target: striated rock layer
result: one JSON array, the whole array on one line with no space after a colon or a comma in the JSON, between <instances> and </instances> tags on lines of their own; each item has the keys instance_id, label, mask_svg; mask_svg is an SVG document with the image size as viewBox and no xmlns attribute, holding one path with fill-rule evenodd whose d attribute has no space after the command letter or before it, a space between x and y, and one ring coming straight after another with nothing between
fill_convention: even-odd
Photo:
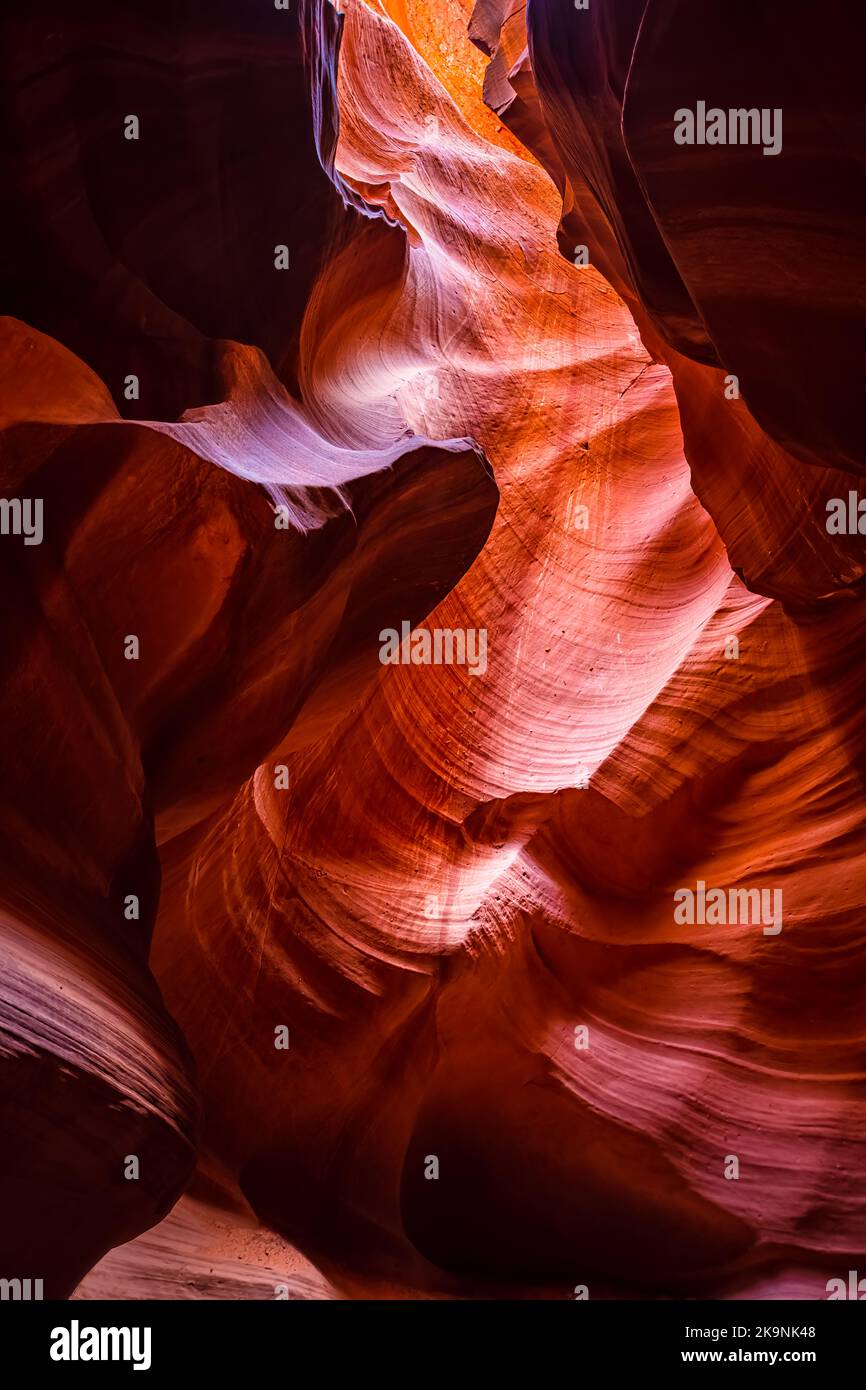
<instances>
[{"instance_id":1,"label":"striated rock layer","mask_svg":"<svg viewBox=\"0 0 866 1390\"><path fill-rule=\"evenodd\" d=\"M752 4L715 28L678 0L570 8L555 0L352 0L240 15L234 4L95 8L73 20L43 0L4 19L9 226L0 350L3 495L44 499L44 543L4 534L0 938L5 967L0 995L0 1274L39 1277L60 1297L231 1298L687 1296L815 1298L866 1254L866 1131L863 537L828 531L826 501L855 491L864 466L852 381L862 323L851 13L831 2L807 51ZM783 149L675 145L673 111L700 100L784 110ZM778 895L779 920L684 921L675 895L699 887ZM384 633L464 633L474 660L382 664Z\"/></svg>"}]
</instances>

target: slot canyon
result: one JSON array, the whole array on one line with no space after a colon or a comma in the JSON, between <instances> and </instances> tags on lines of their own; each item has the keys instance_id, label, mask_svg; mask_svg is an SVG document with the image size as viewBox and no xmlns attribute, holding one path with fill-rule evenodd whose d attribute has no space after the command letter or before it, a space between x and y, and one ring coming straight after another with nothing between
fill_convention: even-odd
<instances>
[{"instance_id":1,"label":"slot canyon","mask_svg":"<svg viewBox=\"0 0 866 1390\"><path fill-rule=\"evenodd\" d=\"M1 21L4 152L0 432L0 1276L40 1279L56 1299L816 1299L866 1261L866 544L855 523L866 471L859 378L864 358L862 23L849 0L776 6L744 0L294 0L90 0L10 0ZM737 110L781 112L777 151L734 140ZM676 112L730 110L722 139L675 140ZM721 923L704 910L704 884L734 897ZM764 919L744 912L751 893L778 905ZM676 915L677 893L701 907Z\"/></svg>"}]
</instances>

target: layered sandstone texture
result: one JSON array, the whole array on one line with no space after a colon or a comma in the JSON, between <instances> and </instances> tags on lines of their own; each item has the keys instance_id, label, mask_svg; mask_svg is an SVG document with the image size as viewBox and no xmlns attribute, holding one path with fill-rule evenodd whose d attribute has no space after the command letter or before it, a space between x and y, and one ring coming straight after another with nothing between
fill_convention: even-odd
<instances>
[{"instance_id":1,"label":"layered sandstone texture","mask_svg":"<svg viewBox=\"0 0 866 1390\"><path fill-rule=\"evenodd\" d=\"M866 465L858 390L864 335L861 35L849 1L712 5L686 0L393 0L294 0L288 9L222 0L95 0L76 14L58 0L11 0L1 20L5 206L0 333L0 493L42 504L40 543L5 520L0 538L0 1277L43 1278L47 1296L86 1298L817 1298L866 1256L866 540L856 524ZM782 145L675 142L674 113L698 105L782 112ZM781 894L780 923L677 915L676 894ZM478 658L382 662L383 633L461 637ZM828 528L830 501L842 498L854 526Z\"/></svg>"}]
</instances>

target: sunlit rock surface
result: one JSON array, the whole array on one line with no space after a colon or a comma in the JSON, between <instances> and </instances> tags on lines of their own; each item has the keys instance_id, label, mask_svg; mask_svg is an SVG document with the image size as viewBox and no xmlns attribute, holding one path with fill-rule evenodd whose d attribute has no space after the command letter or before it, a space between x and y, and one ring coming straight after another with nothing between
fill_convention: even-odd
<instances>
[{"instance_id":1,"label":"sunlit rock surface","mask_svg":"<svg viewBox=\"0 0 866 1390\"><path fill-rule=\"evenodd\" d=\"M689 6L666 0L575 10L555 0L348 3L306 0L290 13L157 5L146 28L114 5L78 20L12 5L12 292L0 336L3 494L44 498L44 544L2 535L4 771L0 1084L5 1199L1 1273L43 1276L77 1298L544 1298L654 1296L816 1298L866 1250L864 691L863 537L828 533L826 502L855 488L864 466L852 410L863 306L853 268L852 39L833 3L805 49L757 19L707 38ZM783 151L675 146L673 111L700 98L728 103L785 108ZM782 923L677 921L674 893L698 886L782 893ZM475 664L382 664L383 631L471 632ZM826 108L832 200L814 186L811 108L833 86ZM803 73L823 44L819 95L805 93ZM124 117L139 112L139 141L123 141Z\"/></svg>"}]
</instances>

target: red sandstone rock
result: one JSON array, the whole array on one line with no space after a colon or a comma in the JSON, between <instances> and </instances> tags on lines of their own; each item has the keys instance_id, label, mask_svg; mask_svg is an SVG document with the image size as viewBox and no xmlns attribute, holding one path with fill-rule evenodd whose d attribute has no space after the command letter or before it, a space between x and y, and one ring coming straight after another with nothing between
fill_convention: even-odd
<instances>
[{"instance_id":1,"label":"red sandstone rock","mask_svg":"<svg viewBox=\"0 0 866 1390\"><path fill-rule=\"evenodd\" d=\"M737 69L729 47L704 45L686 8L672 2L574 12L537 0L526 23L519 4L350 0L340 21L325 3L242 25L233 9L129 41L139 60L161 53L159 94L143 89L157 121L199 79L171 159L141 150L154 176L152 239L127 190L108 208L95 97L78 96L76 156L17 183L19 298L2 328L3 488L45 497L45 545L4 537L3 864L2 1126L21 1135L7 1162L0 1253L14 1264L41 1206L53 1235L35 1247L64 1294L98 1261L76 1296L292 1297L567 1296L581 1283L595 1296L815 1297L866 1248L862 923L865 898L862 541L826 532L824 500L857 485L850 423L829 370L850 374L855 299L838 342L814 303L841 272L833 238L852 235L842 191L824 232L827 248L796 305L828 363L813 403L791 377L769 392L766 377L800 350L747 277L714 279L705 155L683 179L681 205L659 138L677 67L702 80ZM673 893L701 882L783 891L784 929L676 922ZM380 664L381 633L411 627L485 634L485 666ZM249 261L276 214L310 234L291 285L277 291ZM64 30L62 72L80 94L86 45L108 24L94 94L119 82L115 21L106 16ZM24 271L34 198L84 261L38 283ZM106 382L134 345L161 383L141 418L121 420ZM760 213L782 236L798 187L816 215L795 121L785 195ZM71 233L84 205L57 190L87 187L122 255ZM759 236L755 189L724 161L718 187L738 194L744 235ZM51 81L47 71L12 103L34 126ZM70 310L85 283L102 287L87 314ZM228 133L212 120L220 103L243 109ZM142 1183L122 1180L126 1153L142 1155ZM742 368L742 400L725 399L724 375ZM141 921L123 918L126 892L141 892ZM145 303L163 325L151 343L140 319ZM124 634L141 637L140 661L124 660ZM212 235L218 259L196 261L202 235ZM592 248L585 269L567 251L580 239ZM828 54L841 38L831 4Z\"/></svg>"}]
</instances>

